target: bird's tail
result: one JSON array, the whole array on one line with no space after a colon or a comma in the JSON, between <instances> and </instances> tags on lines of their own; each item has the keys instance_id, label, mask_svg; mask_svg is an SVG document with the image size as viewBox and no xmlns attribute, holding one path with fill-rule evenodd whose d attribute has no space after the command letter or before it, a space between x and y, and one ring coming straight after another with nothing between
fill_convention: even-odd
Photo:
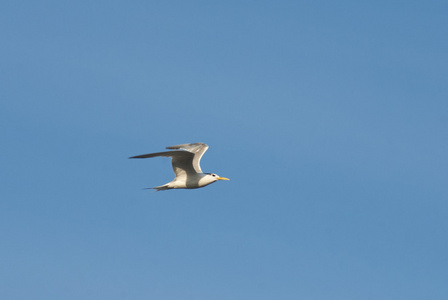
<instances>
[{"instance_id":1,"label":"bird's tail","mask_svg":"<svg viewBox=\"0 0 448 300\"><path fill-rule=\"evenodd\" d=\"M154 189L157 193L157 191L161 191L171 189L168 185L169 184L165 184L165 185L155 187L147 188L144 189Z\"/></svg>"}]
</instances>

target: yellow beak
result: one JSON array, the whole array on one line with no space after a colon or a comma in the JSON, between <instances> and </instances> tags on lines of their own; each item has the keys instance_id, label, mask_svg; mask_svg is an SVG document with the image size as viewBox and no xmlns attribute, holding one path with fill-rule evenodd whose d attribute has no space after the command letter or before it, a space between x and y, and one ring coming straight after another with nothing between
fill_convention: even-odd
<instances>
[{"instance_id":1,"label":"yellow beak","mask_svg":"<svg viewBox=\"0 0 448 300\"><path fill-rule=\"evenodd\" d=\"M216 179L221 180L230 180L230 179L223 177L219 177Z\"/></svg>"}]
</instances>

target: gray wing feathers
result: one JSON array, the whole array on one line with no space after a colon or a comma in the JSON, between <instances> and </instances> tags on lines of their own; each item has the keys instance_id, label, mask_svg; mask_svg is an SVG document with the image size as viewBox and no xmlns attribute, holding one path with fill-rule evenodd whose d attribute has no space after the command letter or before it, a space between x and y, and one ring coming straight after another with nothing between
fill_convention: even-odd
<instances>
[{"instance_id":1,"label":"gray wing feathers","mask_svg":"<svg viewBox=\"0 0 448 300\"><path fill-rule=\"evenodd\" d=\"M146 158L162 156L165 157L171 157L173 169L176 177L181 176L186 176L187 174L202 173L200 166L200 161L203 154L208 150L209 146L203 143L192 143L188 144L182 144L173 146L165 147L168 149L183 149L181 150L169 151L163 152L153 153L135 156L129 158Z\"/></svg>"},{"instance_id":2,"label":"gray wing feathers","mask_svg":"<svg viewBox=\"0 0 448 300\"><path fill-rule=\"evenodd\" d=\"M183 144L172 146L166 147L166 149L182 149L194 154L193 160L192 163L194 170L198 173L202 173L202 171L200 165L200 161L203 155L207 150L209 147L207 144L203 143L192 143L188 144Z\"/></svg>"},{"instance_id":3,"label":"gray wing feathers","mask_svg":"<svg viewBox=\"0 0 448 300\"><path fill-rule=\"evenodd\" d=\"M163 156L164 157L171 157L177 155L182 155L187 152L184 151L164 151L166 152L161 152L145 154L136 156L129 157L132 158L146 158Z\"/></svg>"},{"instance_id":4,"label":"gray wing feathers","mask_svg":"<svg viewBox=\"0 0 448 300\"><path fill-rule=\"evenodd\" d=\"M184 151L168 151L164 152L153 153L129 157L132 158L142 158L161 157L159 156L168 157L172 157L172 164L173 170L176 175L176 177L181 176L185 176L189 173L197 173L193 166L194 154L190 152Z\"/></svg>"}]
</instances>

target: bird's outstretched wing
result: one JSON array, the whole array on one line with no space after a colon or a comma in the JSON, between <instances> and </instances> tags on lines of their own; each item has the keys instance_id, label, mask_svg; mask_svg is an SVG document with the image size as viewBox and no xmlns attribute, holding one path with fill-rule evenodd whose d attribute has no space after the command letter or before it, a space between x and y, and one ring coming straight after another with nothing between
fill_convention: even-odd
<instances>
[{"instance_id":1,"label":"bird's outstretched wing","mask_svg":"<svg viewBox=\"0 0 448 300\"><path fill-rule=\"evenodd\" d=\"M193 160L192 161L192 165L194 169L197 173L203 173L200 166L200 161L203 155L207 150L209 147L207 144L203 143L191 143L187 144L183 144L172 146L166 147L166 149L182 149L194 154Z\"/></svg>"},{"instance_id":2,"label":"bird's outstretched wing","mask_svg":"<svg viewBox=\"0 0 448 300\"><path fill-rule=\"evenodd\" d=\"M167 157L172 157L172 164L173 170L177 178L178 177L183 177L189 175L187 174L192 174L197 173L193 165L195 154L191 152L185 151L179 150L181 151L170 151L154 153L147 154L130 157L131 158L141 158L160 157L158 156Z\"/></svg>"}]
</instances>

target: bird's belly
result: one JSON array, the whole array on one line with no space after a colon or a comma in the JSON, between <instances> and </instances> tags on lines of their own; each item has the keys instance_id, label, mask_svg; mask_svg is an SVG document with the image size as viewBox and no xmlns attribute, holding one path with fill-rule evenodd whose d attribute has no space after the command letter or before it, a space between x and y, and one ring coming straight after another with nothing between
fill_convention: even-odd
<instances>
[{"instance_id":1,"label":"bird's belly","mask_svg":"<svg viewBox=\"0 0 448 300\"><path fill-rule=\"evenodd\" d=\"M193 189L198 188L203 186L198 182L200 182L200 178L193 177L191 178L179 178L171 183L173 188L184 189Z\"/></svg>"},{"instance_id":2,"label":"bird's belly","mask_svg":"<svg viewBox=\"0 0 448 300\"><path fill-rule=\"evenodd\" d=\"M170 183L171 188L184 189L194 189L203 187L209 185L211 182L206 179L202 176L189 176L183 177L184 176L181 177L176 179Z\"/></svg>"}]
</instances>

